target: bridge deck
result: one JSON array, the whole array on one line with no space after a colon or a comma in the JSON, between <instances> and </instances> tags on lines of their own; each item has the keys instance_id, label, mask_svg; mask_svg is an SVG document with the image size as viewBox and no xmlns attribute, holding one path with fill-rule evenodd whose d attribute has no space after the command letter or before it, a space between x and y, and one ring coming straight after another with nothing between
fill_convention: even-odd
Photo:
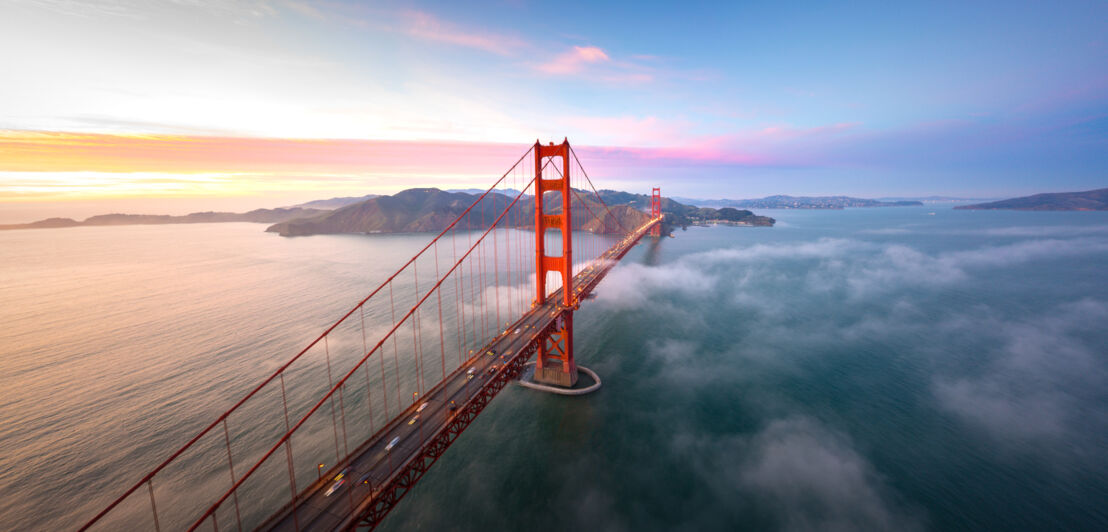
<instances>
[{"instance_id":1,"label":"bridge deck","mask_svg":"<svg viewBox=\"0 0 1108 532\"><path fill-rule=\"evenodd\" d=\"M384 427L352 453L345 464L334 468L321 480L312 484L299 495L294 506L289 504L260 528L275 530L328 530L375 526L448 446L508 381L516 377L560 312L561 289L531 310L423 397ZM661 218L655 218L629 235L601 255L600 259L574 277L573 286L577 301L582 301L608 272ZM343 466L347 468L346 484L329 495L325 492L334 484L333 479ZM399 442L390 450L385 449L395 437ZM418 405L427 404L422 412L416 412ZM452 400L458 406L453 411L449 406ZM497 354L491 356L486 354L490 350Z\"/></svg>"}]
</instances>

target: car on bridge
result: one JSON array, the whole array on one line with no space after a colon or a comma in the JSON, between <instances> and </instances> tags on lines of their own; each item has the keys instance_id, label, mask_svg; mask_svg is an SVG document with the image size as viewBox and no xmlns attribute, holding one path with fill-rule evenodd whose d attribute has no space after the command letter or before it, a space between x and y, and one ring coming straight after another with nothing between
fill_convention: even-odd
<instances>
[{"instance_id":1,"label":"car on bridge","mask_svg":"<svg viewBox=\"0 0 1108 532\"><path fill-rule=\"evenodd\" d=\"M387 445L385 448L385 452L390 452L399 442L400 438L398 437L394 437Z\"/></svg>"},{"instance_id":2,"label":"car on bridge","mask_svg":"<svg viewBox=\"0 0 1108 532\"><path fill-rule=\"evenodd\" d=\"M352 472L350 468L345 468L332 480L334 481L330 488L325 492L325 496L329 496L338 490L346 483L347 479L347 475Z\"/></svg>"}]
</instances>

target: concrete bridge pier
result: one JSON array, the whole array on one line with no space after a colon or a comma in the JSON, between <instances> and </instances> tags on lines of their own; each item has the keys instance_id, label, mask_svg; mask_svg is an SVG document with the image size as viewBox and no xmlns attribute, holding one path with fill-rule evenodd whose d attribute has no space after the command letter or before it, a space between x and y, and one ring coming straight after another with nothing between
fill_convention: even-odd
<instances>
[{"instance_id":1,"label":"concrete bridge pier","mask_svg":"<svg viewBox=\"0 0 1108 532\"><path fill-rule=\"evenodd\" d=\"M573 357L572 310L565 308L555 322L554 330L542 340L536 358L536 363L533 380L537 383L570 388L576 384L578 376L577 367Z\"/></svg>"}]
</instances>

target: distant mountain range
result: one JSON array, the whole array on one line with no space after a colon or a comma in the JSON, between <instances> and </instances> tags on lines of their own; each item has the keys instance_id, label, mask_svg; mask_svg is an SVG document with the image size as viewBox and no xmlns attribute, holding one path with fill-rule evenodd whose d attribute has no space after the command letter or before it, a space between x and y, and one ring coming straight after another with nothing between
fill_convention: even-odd
<instances>
[{"instance_id":1,"label":"distant mountain range","mask_svg":"<svg viewBox=\"0 0 1108 532\"><path fill-rule=\"evenodd\" d=\"M297 208L331 210L343 207L352 204L361 202L379 196L376 194L368 194L368 195L357 197L338 197L327 199L311 201L289 207L290 208Z\"/></svg>"},{"instance_id":2,"label":"distant mountain range","mask_svg":"<svg viewBox=\"0 0 1108 532\"><path fill-rule=\"evenodd\" d=\"M51 218L25 224L0 225L0 229L28 229L118 225L251 222L273 224L265 230L285 236L344 233L384 233L441 231L470 207L485 191L445 191L434 188L407 189L391 196L344 197L313 201L291 207L255 210L246 213L202 212L179 216L165 215L111 214L94 216L82 221L65 218ZM611 190L599 190L599 198L590 191L578 190L574 196L578 213L588 212L589 221L580 230L598 233L613 233L643 224L649 217L650 196ZM666 215L663 230L668 233L672 227L709 224L772 226L776 220L744 210L727 207L719 209L686 205L669 198L662 198L662 212ZM463 228L487 228L517 195L519 191L499 190L484 197L461 222ZM506 217L508 226L531 227L534 219L534 196L522 195ZM547 209L559 209L560 197L552 200Z\"/></svg>"},{"instance_id":3,"label":"distant mountain range","mask_svg":"<svg viewBox=\"0 0 1108 532\"><path fill-rule=\"evenodd\" d=\"M954 209L973 210L994 210L998 209L1011 210L1056 211L1099 211L1108 210L1108 188L1080 192L1046 193L972 205L958 206Z\"/></svg>"},{"instance_id":4,"label":"distant mountain range","mask_svg":"<svg viewBox=\"0 0 1108 532\"><path fill-rule=\"evenodd\" d=\"M686 198L673 198L678 201L700 207L721 207L769 209L842 209L850 207L876 207L919 206L924 204L920 201L910 200L886 201L850 197L846 196L819 196L815 197L779 195L775 195L759 199L718 199L702 200Z\"/></svg>"},{"instance_id":5,"label":"distant mountain range","mask_svg":"<svg viewBox=\"0 0 1108 532\"><path fill-rule=\"evenodd\" d=\"M57 228L87 226L141 225L234 222L272 223L299 217L317 215L328 211L317 209L290 207L291 208L259 209L243 213L215 212L199 212L182 216L160 215L114 214L98 215L79 221L68 218L51 218L24 224L0 225L0 230L15 229Z\"/></svg>"},{"instance_id":6,"label":"distant mountain range","mask_svg":"<svg viewBox=\"0 0 1108 532\"><path fill-rule=\"evenodd\" d=\"M980 202L991 201L998 198L971 198L944 196L925 196L923 197L888 197L876 198L877 200L886 202L907 201L918 201L925 204L930 203L953 203Z\"/></svg>"},{"instance_id":7,"label":"distant mountain range","mask_svg":"<svg viewBox=\"0 0 1108 532\"><path fill-rule=\"evenodd\" d=\"M0 225L0 230L150 224L249 222L273 224L266 230L285 236L337 233L381 233L441 231L487 191L480 189L456 189L416 188L385 196L371 194L358 197L340 197L312 201L289 207L253 210L245 213L201 212L180 216L162 215L110 214L94 216L81 221L68 218L50 218L30 223ZM881 200L836 196L813 197L777 195L758 199L726 199L706 200L671 197L662 197L662 210L666 215L664 228L667 232L673 227L721 223L734 225L773 226L774 218L756 215L746 209L838 209L858 207L918 206L924 204L917 200L886 198ZM589 211L609 213L581 230L604 233L646 222L650 196L612 190L599 190L599 199L590 191L578 191ZM1080 192L1052 193L953 207L957 209L1068 210L1108 210L1108 188ZM487 227L520 191L504 189L489 195L471 211L465 222L474 228ZM533 223L534 197L524 194L508 216L513 223L525 228ZM934 196L921 199L931 202L958 202L960 198Z\"/></svg>"}]
</instances>

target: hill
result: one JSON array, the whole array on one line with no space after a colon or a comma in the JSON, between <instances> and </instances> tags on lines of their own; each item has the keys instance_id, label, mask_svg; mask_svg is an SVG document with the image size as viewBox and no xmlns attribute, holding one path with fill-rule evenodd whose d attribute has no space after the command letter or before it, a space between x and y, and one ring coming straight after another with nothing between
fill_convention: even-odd
<instances>
[{"instance_id":1,"label":"hill","mask_svg":"<svg viewBox=\"0 0 1108 532\"><path fill-rule=\"evenodd\" d=\"M391 196L379 196L326 213L286 221L267 228L267 232L275 232L283 236L304 236L316 234L360 233L434 232L443 230L479 198L479 194L445 191L435 188L418 188L405 190ZM463 226L474 229L489 227L514 198L501 194L489 194L474 207L463 221ZM611 215L599 220L592 220L582 230L599 233L617 232L620 223L627 227L644 223L650 216L634 208L625 205L611 208ZM527 195L520 198L506 218L511 226L530 227L534 222L534 197ZM605 212L598 201L586 199L586 205L595 213ZM553 209L558 207L558 202L547 207Z\"/></svg>"},{"instance_id":2,"label":"hill","mask_svg":"<svg viewBox=\"0 0 1108 532\"><path fill-rule=\"evenodd\" d=\"M1010 210L1055 211L1095 211L1108 210L1108 188L1080 192L1046 193L979 204L959 206L953 208L965 210L995 210L999 209Z\"/></svg>"}]
</instances>

